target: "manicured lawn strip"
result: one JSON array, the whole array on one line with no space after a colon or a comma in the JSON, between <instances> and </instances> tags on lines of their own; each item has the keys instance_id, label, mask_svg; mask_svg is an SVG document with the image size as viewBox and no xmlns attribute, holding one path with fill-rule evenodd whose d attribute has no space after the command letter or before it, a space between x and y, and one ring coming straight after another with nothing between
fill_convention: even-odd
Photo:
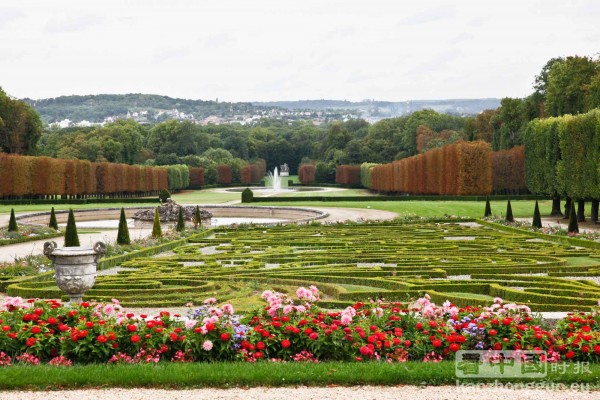
<instances>
[{"instance_id":1,"label":"manicured lawn strip","mask_svg":"<svg viewBox=\"0 0 600 400\"><path fill-rule=\"evenodd\" d=\"M266 386L270 387L304 385L309 386L338 385L348 386L361 385L394 385L399 384L422 385L439 385L456 384L455 363L446 361L439 363L408 362L391 364L385 363L346 363L336 362L312 364L308 363L259 363L253 364L237 362L233 363L198 363L182 364L168 363L133 365L86 365L69 367L37 366L21 366L3 367L0 376L0 390L37 390L118 387L126 388L137 387L185 388L202 387L217 387L221 388ZM590 373L580 373L572 368L549 373L545 381L556 383L588 383L595 389L600 388L600 364L590 364L589 369ZM519 379L510 379L502 382L517 382ZM478 383L487 381L478 379L470 381ZM523 382L534 382L531 380L519 380Z\"/></svg>"},{"instance_id":2,"label":"manicured lawn strip","mask_svg":"<svg viewBox=\"0 0 600 400\"><path fill-rule=\"evenodd\" d=\"M402 216L411 215L416 215L420 217L441 217L449 215L472 218L479 218L483 217L485 206L485 201L391 201L329 201L325 202L305 201L295 201L291 202L274 202L254 203L251 205L266 206L297 206L356 208L368 208L395 212ZM523 200L511 201L513 215L518 218L532 218L534 209L535 201ZM490 201L493 214L497 216L504 215L506 211L506 201ZM549 216L551 209L551 201L539 201L542 217ZM588 216L589 210L586 210Z\"/></svg>"}]
</instances>

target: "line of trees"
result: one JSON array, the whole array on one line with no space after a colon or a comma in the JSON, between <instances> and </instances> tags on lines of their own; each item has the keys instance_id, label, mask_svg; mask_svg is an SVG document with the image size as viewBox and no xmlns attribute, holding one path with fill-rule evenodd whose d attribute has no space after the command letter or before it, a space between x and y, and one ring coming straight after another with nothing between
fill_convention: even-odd
<instances>
[{"instance_id":1,"label":"line of trees","mask_svg":"<svg viewBox=\"0 0 600 400\"><path fill-rule=\"evenodd\" d=\"M361 182L361 167L358 165L339 165L336 169L336 183L340 184L349 185L359 185Z\"/></svg>"},{"instance_id":2,"label":"line of trees","mask_svg":"<svg viewBox=\"0 0 600 400\"><path fill-rule=\"evenodd\" d=\"M531 121L528 125L524 136L525 140L526 184L532 192L553 197L553 215L561 215L560 204L560 197L567 197L566 211L570 209L571 200L578 202L577 211L577 217L580 222L585 220L584 209L586 200L591 202L591 218L594 222L598 220L598 210L600 198L600 111L596 109L586 113L574 116L570 115Z\"/></svg>"},{"instance_id":3,"label":"line of trees","mask_svg":"<svg viewBox=\"0 0 600 400\"><path fill-rule=\"evenodd\" d=\"M483 141L467 142L462 141L457 143L430 150L422 154L385 164L364 168L363 171L370 173L371 189L381 192L387 192L421 194L457 195L481 195L491 193L493 188L492 152L489 144Z\"/></svg>"},{"instance_id":4,"label":"line of trees","mask_svg":"<svg viewBox=\"0 0 600 400\"><path fill-rule=\"evenodd\" d=\"M156 167L134 166L124 164L106 163L94 163L83 160L68 160L45 157L22 156L0 153L0 198L54 198L58 196L65 197L124 197L153 194L162 188L169 187L169 172L172 168Z\"/></svg>"}]
</instances>

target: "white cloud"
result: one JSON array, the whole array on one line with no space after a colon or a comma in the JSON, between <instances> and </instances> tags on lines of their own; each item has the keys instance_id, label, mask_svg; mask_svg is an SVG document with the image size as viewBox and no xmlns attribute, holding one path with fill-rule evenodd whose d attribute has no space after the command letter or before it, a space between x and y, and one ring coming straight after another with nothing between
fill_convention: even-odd
<instances>
[{"instance_id":1,"label":"white cloud","mask_svg":"<svg viewBox=\"0 0 600 400\"><path fill-rule=\"evenodd\" d=\"M556 0L540 1L497 0L484 2L471 0L450 3L444 0L409 1L309 0L302 1L246 0L205 1L111 0L86 2L30 0L0 7L0 85L13 96L39 98L70 94L143 92L180 97L238 101L318 98L402 100L406 99L526 96L530 91L534 76L550 57L574 54L595 56L600 36L597 21L600 5L592 0L567 2Z\"/></svg>"}]
</instances>

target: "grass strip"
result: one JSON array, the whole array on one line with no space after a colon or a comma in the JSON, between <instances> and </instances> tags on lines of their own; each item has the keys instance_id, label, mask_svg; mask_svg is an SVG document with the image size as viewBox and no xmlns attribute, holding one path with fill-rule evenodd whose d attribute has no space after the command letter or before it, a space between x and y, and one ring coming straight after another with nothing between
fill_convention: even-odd
<instances>
[{"instance_id":1,"label":"grass strip","mask_svg":"<svg viewBox=\"0 0 600 400\"><path fill-rule=\"evenodd\" d=\"M0 376L0 390L37 390L115 387L126 388L142 387L149 388L251 387L264 386L273 387L302 385L307 386L340 385L346 386L361 385L396 385L400 384L437 386L456 383L455 368L454 362L447 362L437 363L410 362L402 363L354 363L332 362L314 364L310 363L262 363L252 364L239 362L231 363L198 363L182 364L168 363L133 365L82 365L70 367L36 366L18 366L3 367ZM541 380L520 379L500 380L504 382L519 382L586 383L596 390L600 389L600 364L591 364L584 374L571 367L548 372L548 377ZM493 379L471 379L472 383L493 382ZM461 379L461 383L469 381Z\"/></svg>"}]
</instances>

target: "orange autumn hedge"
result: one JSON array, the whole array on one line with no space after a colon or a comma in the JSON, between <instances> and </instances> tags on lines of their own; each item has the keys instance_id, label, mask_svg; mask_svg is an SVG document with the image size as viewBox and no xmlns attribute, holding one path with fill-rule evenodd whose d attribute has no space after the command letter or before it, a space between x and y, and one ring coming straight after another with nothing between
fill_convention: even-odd
<instances>
[{"instance_id":1,"label":"orange autumn hedge","mask_svg":"<svg viewBox=\"0 0 600 400\"><path fill-rule=\"evenodd\" d=\"M78 196L129 195L153 192L168 187L168 177L166 168L156 167L136 166L124 164L106 163L93 163L88 161L57 159L46 157L39 157L12 155L0 153L0 198L53 196L57 195Z\"/></svg>"},{"instance_id":2,"label":"orange autumn hedge","mask_svg":"<svg viewBox=\"0 0 600 400\"><path fill-rule=\"evenodd\" d=\"M420 194L463 195L482 195L491 193L493 188L492 152L488 143L481 141L474 142L460 142L431 150L415 156L376 166L371 169L372 189L383 192L390 192Z\"/></svg>"}]
</instances>

